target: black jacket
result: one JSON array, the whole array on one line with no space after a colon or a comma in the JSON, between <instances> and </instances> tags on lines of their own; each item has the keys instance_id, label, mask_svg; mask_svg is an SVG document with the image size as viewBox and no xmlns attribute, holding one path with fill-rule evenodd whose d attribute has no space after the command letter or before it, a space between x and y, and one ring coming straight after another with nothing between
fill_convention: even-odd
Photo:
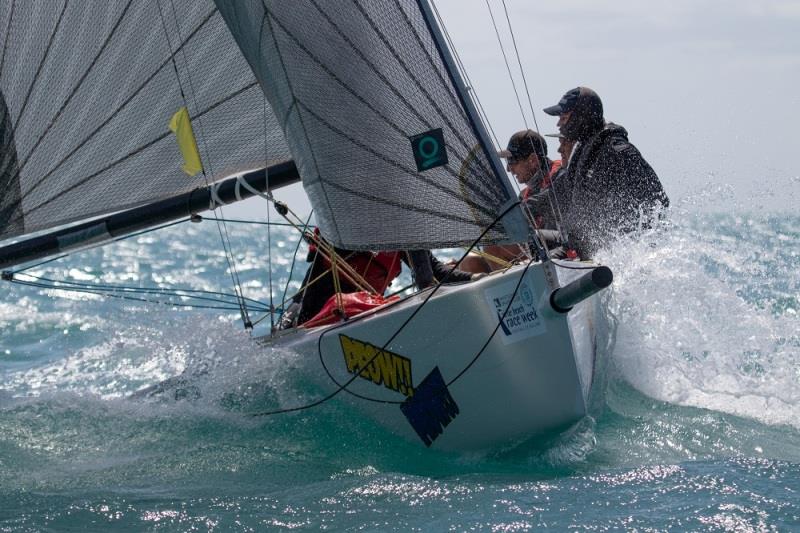
<instances>
[{"instance_id":1,"label":"black jacket","mask_svg":"<svg viewBox=\"0 0 800 533\"><path fill-rule=\"evenodd\" d=\"M582 257L588 257L619 234L633 231L640 227L647 226L658 209L669 206L669 200L654 170L644 159L636 147L628 141L627 132L623 127L609 123L601 130L577 145L565 174L559 177L563 180L557 189L563 192L566 200L562 206L564 221L571 246L577 250Z\"/></svg>"}]
</instances>

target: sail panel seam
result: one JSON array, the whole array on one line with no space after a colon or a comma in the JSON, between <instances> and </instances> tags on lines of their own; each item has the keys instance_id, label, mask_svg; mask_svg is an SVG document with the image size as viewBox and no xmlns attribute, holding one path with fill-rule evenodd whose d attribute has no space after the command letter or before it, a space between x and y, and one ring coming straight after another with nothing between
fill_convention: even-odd
<instances>
[{"instance_id":1,"label":"sail panel seam","mask_svg":"<svg viewBox=\"0 0 800 533\"><path fill-rule=\"evenodd\" d=\"M22 199L26 198L43 183L87 143L91 140L135 99L139 94L163 69L170 62L172 54L156 69L150 75L113 113L78 144L72 151L67 154L49 171L44 175L29 189L23 194ZM212 17L216 10L214 8L181 45L175 53L176 53L184 46L190 42L194 37Z\"/></svg>"},{"instance_id":2,"label":"sail panel seam","mask_svg":"<svg viewBox=\"0 0 800 533\"><path fill-rule=\"evenodd\" d=\"M335 81L341 85L344 89L384 121L388 125L401 135L407 136L407 133L376 109L366 100L354 91L346 84L306 47L273 15L272 18L302 51L303 51ZM496 198L492 198L476 184L470 182L466 182L472 192L487 202L496 202ZM410 174L416 176L424 182L438 188L442 186L423 179L417 172L400 167ZM445 166L446 171L452 176L456 178L462 178L451 167ZM317 119L334 129L327 121L322 120L319 116L312 112ZM365 62L383 79L382 74L374 70L374 66L365 59ZM357 143L352 138L336 131L358 145L363 148L363 145ZM299 101L293 92L293 105ZM498 188L494 191L501 196L505 197ZM410 106L400 94L396 93L398 97ZM453 195L458 199L467 200L456 194ZM387 80L384 80L391 89L395 90ZM311 112L310 108L303 104L303 106L307 111ZM310 184L318 182L318 180L310 181L306 182ZM462 160L466 158L457 153L458 157ZM431 127L430 124L423 121L427 127ZM483 171L490 172L484 166ZM394 166L400 165L391 161ZM378 155L378 154L369 150L373 154ZM383 160L389 162L388 158ZM494 216L493 212L490 216Z\"/></svg>"},{"instance_id":3,"label":"sail panel seam","mask_svg":"<svg viewBox=\"0 0 800 533\"><path fill-rule=\"evenodd\" d=\"M285 64L278 39L271 22L274 19L279 25L280 23L266 5L266 0L262 0L262 4L265 14L262 23L266 22L269 27L269 33L272 37L275 48L286 82L289 92L295 101L299 101L294 90L288 69ZM298 112L297 115L302 132L308 146L312 147L309 135L303 120L302 114ZM314 150L310 150L313 163L316 175L320 176L319 166ZM321 183L321 189L326 201L330 206L330 200L325 189L324 183ZM331 219L338 238L341 234L335 218ZM291 33L284 31L287 35L291 36ZM260 55L263 50L259 50Z\"/></svg>"},{"instance_id":4,"label":"sail panel seam","mask_svg":"<svg viewBox=\"0 0 800 533\"><path fill-rule=\"evenodd\" d=\"M496 215L484 206L476 203L447 188L412 171L406 168L401 164L390 159L375 151L351 137L331 124L315 113L301 102L298 102L300 106L322 124L335 133L346 139L356 146L368 152L387 163L407 173L416 179L456 199L464 202L475 209L479 210L490 218Z\"/></svg>"},{"instance_id":5,"label":"sail panel seam","mask_svg":"<svg viewBox=\"0 0 800 533\"><path fill-rule=\"evenodd\" d=\"M133 0L129 0L120 16L98 52L85 71L78 82L49 123L20 165L17 171L17 175L19 175L40 144L51 130L69 104L71 100L78 91L101 56L121 23Z\"/></svg>"},{"instance_id":6,"label":"sail panel seam","mask_svg":"<svg viewBox=\"0 0 800 533\"><path fill-rule=\"evenodd\" d=\"M61 195L71 191L80 186L84 185L89 181L97 176L130 158L168 137L173 132L167 131L149 142L132 151L103 168L84 178L78 181L68 188L61 191L57 194L34 206L27 210L25 214L29 214L48 204L56 199ZM211 105L200 113L196 114L194 118L200 117L211 111L220 105L238 96L257 84L254 82L246 86L218 101ZM23 197L27 197L30 192ZM13 221L20 220L18 218Z\"/></svg>"},{"instance_id":7,"label":"sail panel seam","mask_svg":"<svg viewBox=\"0 0 800 533\"><path fill-rule=\"evenodd\" d=\"M356 2L354 2L357 8L364 16L377 36L384 44L424 95L453 133L466 149L470 151L470 143L463 139L458 130L432 96L420 81L411 71L406 63L400 56L397 51L382 34L375 23L369 15L364 11L362 6ZM458 101L454 99L449 87L441 77L436 64L427 52L418 34L408 18L406 13L396 1L397 8L402 14L407 23L417 37L417 42L422 50L429 58L434 71L442 82L446 93L450 96L451 101L460 112L463 118L469 123L468 117L465 116L463 108ZM484 172L491 172L490 168L484 167L481 161L479 164Z\"/></svg>"},{"instance_id":8,"label":"sail panel seam","mask_svg":"<svg viewBox=\"0 0 800 533\"><path fill-rule=\"evenodd\" d=\"M16 4L16 0L12 0L12 3L10 9L8 23L6 27L6 36L3 45L2 56L0 56L0 80L2 80L3 71L4 67L6 54L8 47L8 43L10 39L11 29L12 22Z\"/></svg>"},{"instance_id":9,"label":"sail panel seam","mask_svg":"<svg viewBox=\"0 0 800 533\"><path fill-rule=\"evenodd\" d=\"M42 70L50 54L51 47L61 25L61 23L69 0L65 0L62 9L55 27L50 37L44 54L39 64L33 79L31 82L17 118L17 122L12 126L12 131L16 131L24 116L29 99L38 80Z\"/></svg>"}]
</instances>

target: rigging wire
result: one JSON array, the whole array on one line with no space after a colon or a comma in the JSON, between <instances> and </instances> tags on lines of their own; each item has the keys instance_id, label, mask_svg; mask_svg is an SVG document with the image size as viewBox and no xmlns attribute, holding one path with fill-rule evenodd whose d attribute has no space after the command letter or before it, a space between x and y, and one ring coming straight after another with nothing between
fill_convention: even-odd
<instances>
[{"instance_id":1,"label":"rigging wire","mask_svg":"<svg viewBox=\"0 0 800 533\"><path fill-rule=\"evenodd\" d=\"M438 24L446 40L451 53L455 59L461 74L468 84L469 90L476 104L481 119L491 134L496 146L500 146L498 138L493 129L477 92L459 55L435 3L431 0L430 4L433 8Z\"/></svg>"},{"instance_id":2,"label":"rigging wire","mask_svg":"<svg viewBox=\"0 0 800 533\"><path fill-rule=\"evenodd\" d=\"M528 87L524 69L522 65L518 47L505 0L501 0L512 41L517 61L527 97L536 131L540 131L534 108L532 101L532 97ZM561 235L564 242L567 242L567 236L563 226L563 218L555 188L551 186L552 195L548 194L548 199L551 209L554 213L558 230ZM503 54L505 58L505 52Z\"/></svg>"},{"instance_id":3,"label":"rigging wire","mask_svg":"<svg viewBox=\"0 0 800 533\"><path fill-rule=\"evenodd\" d=\"M45 289L92 294L125 300L166 305L172 307L180 307L204 309L212 309L234 311L239 309L238 303L234 306L233 304L225 306L224 305L216 306L184 303L169 301L157 300L120 294L109 293L107 294L99 294L97 288L63 287L47 283L41 283L23 280L15 279L10 282L22 285ZM136 292L131 292L131 294L136 294Z\"/></svg>"},{"instance_id":4,"label":"rigging wire","mask_svg":"<svg viewBox=\"0 0 800 533\"><path fill-rule=\"evenodd\" d=\"M512 204L496 217L491 224L486 227L480 236L476 238L465 253L443 279L433 287L423 300L388 339L363 366L362 370L350 377L346 382L339 384L332 376L324 362L321 347L321 343L324 336L336 330L344 325L349 325L363 319L364 315L355 317L347 322L330 328L320 334L317 344L318 354L321 362L331 380L336 384L337 388L327 395L310 403L299 406L251 413L247 416L256 417L271 416L309 409L321 405L344 391L359 398L380 403L394 404L403 403L395 400L382 400L366 397L347 389L356 379L360 377L366 368L376 360L424 307L427 303L438 291L447 280L452 272L468 254L495 225L511 210L520 206L518 201ZM475 357L469 366L482 354L488 342ZM512 297L503 315L505 316L513 301ZM393 306L402 303L402 299L387 306ZM525 272L533 261L533 259L525 266ZM457 377L463 375L462 371ZM520 283L524 277L520 277Z\"/></svg>"},{"instance_id":5,"label":"rigging wire","mask_svg":"<svg viewBox=\"0 0 800 533\"><path fill-rule=\"evenodd\" d=\"M310 221L313 215L313 208L307 217L293 254L290 266L288 278L281 297L281 310L283 313L283 306L286 301L286 297L293 274L299 248L303 241L303 236L308 230Z\"/></svg>"},{"instance_id":6,"label":"rigging wire","mask_svg":"<svg viewBox=\"0 0 800 533\"><path fill-rule=\"evenodd\" d=\"M26 272L63 258L73 254L64 254L12 271L4 272L4 279L13 283L51 290L60 290L94 294L99 296L120 298L119 295L109 294L116 292L128 294L160 294L202 301L208 301L226 303L225 307L181 303L143 298L128 297L123 299L181 307L233 310L239 310L239 302L243 300L248 310L267 313L271 311L263 302L235 294L209 290L141 287L86 283L67 280L56 280L38 276ZM190 217L126 235L79 251L85 252L93 248L113 242L118 242L187 222L192 221ZM29 281L15 277L20 274L38 281ZM236 222L256 224L260 222L240 220ZM206 296L195 296L200 294L218 296L214 298ZM225 299L234 299L234 302Z\"/></svg>"},{"instance_id":7,"label":"rigging wire","mask_svg":"<svg viewBox=\"0 0 800 533\"><path fill-rule=\"evenodd\" d=\"M533 107L531 94L530 93L521 61L519 52L507 8L505 0L502 0L503 6L511 37L522 78L530 107L536 131L539 131L539 127L536 118L536 114Z\"/></svg>"},{"instance_id":8,"label":"rigging wire","mask_svg":"<svg viewBox=\"0 0 800 533\"><path fill-rule=\"evenodd\" d=\"M504 61L512 86L522 119L526 130L529 129L526 117L523 109L521 100L515 83L504 47L501 38L499 30L497 26L495 18L489 2L489 0L486 0L486 5L489 12L493 27L495 31Z\"/></svg>"},{"instance_id":9,"label":"rigging wire","mask_svg":"<svg viewBox=\"0 0 800 533\"><path fill-rule=\"evenodd\" d=\"M230 241L230 237L227 227L224 222L217 221L217 227L233 284L234 291L239 299L241 316L246 329L252 329L252 325L244 299L243 289L233 253L233 248ZM187 71L186 75L195 110L200 109L192 81L191 71L185 47L180 51L183 56ZM202 121L198 121L197 125L206 156L206 162L213 177L212 161L209 155L211 153L207 145ZM167 42L171 53L173 49L172 45L161 5L161 0L156 0ZM174 54L171 54L173 67L180 90L184 106L187 106L187 98L183 89ZM169 0L178 38L182 42L179 18L173 1ZM201 170L206 186L210 187L211 183L205 169L206 165L202 164ZM219 209L222 215L222 206L213 206L212 213L217 220L216 210Z\"/></svg>"}]
</instances>

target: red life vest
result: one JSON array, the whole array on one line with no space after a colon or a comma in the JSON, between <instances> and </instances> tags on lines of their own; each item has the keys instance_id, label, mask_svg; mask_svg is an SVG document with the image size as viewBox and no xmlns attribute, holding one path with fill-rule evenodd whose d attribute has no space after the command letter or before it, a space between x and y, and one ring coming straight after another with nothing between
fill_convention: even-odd
<instances>
[{"instance_id":1,"label":"red life vest","mask_svg":"<svg viewBox=\"0 0 800 533\"><path fill-rule=\"evenodd\" d=\"M551 166L549 172L542 178L541 183L539 189L540 191L545 190L551 186L553 177L556 173L562 166L562 160L551 161ZM522 192L522 200L525 201L531 193L531 187L526 187Z\"/></svg>"},{"instance_id":2,"label":"red life vest","mask_svg":"<svg viewBox=\"0 0 800 533\"><path fill-rule=\"evenodd\" d=\"M346 254L343 259L381 296L390 284L401 273L401 252L391 252L381 251L377 252L363 251L354 251ZM322 261L325 268L330 268L330 262L321 255L317 259ZM309 245L309 252L313 253L317 251L316 243L312 240ZM321 238L319 229L315 228L314 232L316 237Z\"/></svg>"},{"instance_id":3,"label":"red life vest","mask_svg":"<svg viewBox=\"0 0 800 533\"><path fill-rule=\"evenodd\" d=\"M552 184L552 178L562 166L562 160L551 161L551 166L548 174L543 177L538 191L542 191L548 189ZM539 214L534 214L534 223L537 228L541 228L545 218ZM531 193L531 188L530 186L522 191L522 198L523 202L527 200Z\"/></svg>"}]
</instances>

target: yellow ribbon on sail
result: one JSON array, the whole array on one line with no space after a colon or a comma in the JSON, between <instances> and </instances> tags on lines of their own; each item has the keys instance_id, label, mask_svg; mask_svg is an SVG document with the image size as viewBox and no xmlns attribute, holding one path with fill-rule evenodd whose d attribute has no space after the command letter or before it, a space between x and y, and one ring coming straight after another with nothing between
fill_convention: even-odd
<instances>
[{"instance_id":1,"label":"yellow ribbon on sail","mask_svg":"<svg viewBox=\"0 0 800 533\"><path fill-rule=\"evenodd\" d=\"M187 107L183 106L173 115L170 121L169 128L175 135L184 160L184 164L182 168L189 176L193 176L203 169L195 137L193 131Z\"/></svg>"}]
</instances>

